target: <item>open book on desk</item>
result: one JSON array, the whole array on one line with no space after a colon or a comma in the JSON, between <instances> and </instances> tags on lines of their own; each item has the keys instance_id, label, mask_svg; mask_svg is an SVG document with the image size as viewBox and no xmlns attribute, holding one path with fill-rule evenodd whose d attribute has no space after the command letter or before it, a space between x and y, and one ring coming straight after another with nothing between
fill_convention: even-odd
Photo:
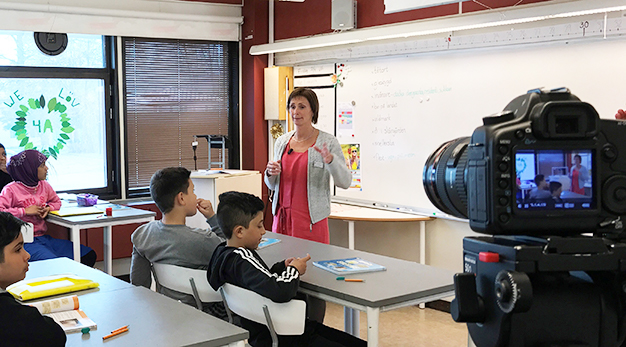
<instances>
[{"instance_id":1,"label":"open book on desk","mask_svg":"<svg viewBox=\"0 0 626 347\"><path fill-rule=\"evenodd\" d=\"M45 315L51 318L61 326L66 333L80 332L84 327L94 331L97 327L96 323L88 317L83 311L79 309L79 300L77 296L73 295L29 304L31 306L37 308L42 315Z\"/></svg>"},{"instance_id":2,"label":"open book on desk","mask_svg":"<svg viewBox=\"0 0 626 347\"><path fill-rule=\"evenodd\" d=\"M50 211L50 214L56 215L61 217L81 215L94 214L101 214L105 212L94 206L86 207L71 206L73 207L61 207L61 209L56 211Z\"/></svg>"},{"instance_id":3,"label":"open book on desk","mask_svg":"<svg viewBox=\"0 0 626 347\"><path fill-rule=\"evenodd\" d=\"M61 274L36 278L17 282L7 287L6 290L14 296L17 300L23 301L46 297L98 287L99 283L71 274Z\"/></svg>"},{"instance_id":4,"label":"open book on desk","mask_svg":"<svg viewBox=\"0 0 626 347\"><path fill-rule=\"evenodd\" d=\"M347 275L357 273L372 272L383 271L387 269L384 266L373 263L357 257L353 258L349 258L332 260L318 261L314 261L313 265L337 275Z\"/></svg>"}]
</instances>

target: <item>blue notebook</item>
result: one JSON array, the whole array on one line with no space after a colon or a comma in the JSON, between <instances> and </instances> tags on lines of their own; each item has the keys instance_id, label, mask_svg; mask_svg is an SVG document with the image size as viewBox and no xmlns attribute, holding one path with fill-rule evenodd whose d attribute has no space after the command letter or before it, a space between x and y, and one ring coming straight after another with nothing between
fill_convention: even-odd
<instances>
[{"instance_id":1,"label":"blue notebook","mask_svg":"<svg viewBox=\"0 0 626 347\"><path fill-rule=\"evenodd\" d=\"M387 269L384 266L373 263L357 257L353 258L339 259L334 260L318 261L314 261L313 265L337 275L341 275L357 273L370 272L383 271Z\"/></svg>"},{"instance_id":2,"label":"blue notebook","mask_svg":"<svg viewBox=\"0 0 626 347\"><path fill-rule=\"evenodd\" d=\"M257 249L261 249L277 243L281 241L280 239L272 238L262 238L262 239L257 248Z\"/></svg>"}]
</instances>

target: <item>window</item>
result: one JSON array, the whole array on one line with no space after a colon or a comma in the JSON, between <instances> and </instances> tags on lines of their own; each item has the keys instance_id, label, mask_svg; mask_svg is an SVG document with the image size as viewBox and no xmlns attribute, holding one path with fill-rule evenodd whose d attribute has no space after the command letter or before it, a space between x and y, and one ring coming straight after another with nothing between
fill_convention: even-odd
<instances>
[{"instance_id":1,"label":"window","mask_svg":"<svg viewBox=\"0 0 626 347\"><path fill-rule=\"evenodd\" d=\"M113 74L108 57L112 57L110 39L95 35L68 35L68 44L66 50L55 56L46 55L37 49L33 32L2 31L0 35L0 65L5 66L0 72L0 115L0 141L6 148L8 158L25 149L36 149L48 156L48 180L55 190L89 192L100 195L104 198L119 196L119 190L114 177L120 171L114 169L119 165L114 161L116 144L114 119L111 107L112 81Z\"/></svg>"},{"instance_id":2,"label":"window","mask_svg":"<svg viewBox=\"0 0 626 347\"><path fill-rule=\"evenodd\" d=\"M229 168L238 168L239 159L238 138L238 43L224 42L192 41L128 38L123 41L127 157L128 196L146 194L152 174L159 169L172 166L184 166L193 171L194 167L192 144L195 135L226 135L228 142L225 157ZM199 138L197 169L208 169L208 144ZM213 162L217 162L221 149L214 148L211 152Z\"/></svg>"}]
</instances>

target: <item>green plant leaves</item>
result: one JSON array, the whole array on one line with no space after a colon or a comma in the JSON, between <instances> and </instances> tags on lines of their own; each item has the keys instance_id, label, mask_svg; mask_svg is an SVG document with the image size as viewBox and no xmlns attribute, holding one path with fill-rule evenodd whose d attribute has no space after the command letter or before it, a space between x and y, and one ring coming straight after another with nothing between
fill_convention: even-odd
<instances>
[{"instance_id":1,"label":"green plant leaves","mask_svg":"<svg viewBox=\"0 0 626 347\"><path fill-rule=\"evenodd\" d=\"M51 113L56 108L57 102L56 98L52 98L48 103L48 113ZM42 97L43 99L43 96ZM43 108L43 105L42 106Z\"/></svg>"},{"instance_id":2,"label":"green plant leaves","mask_svg":"<svg viewBox=\"0 0 626 347\"><path fill-rule=\"evenodd\" d=\"M51 147L50 147L47 149L51 152L50 153L54 159L57 159L57 152Z\"/></svg>"},{"instance_id":3,"label":"green plant leaves","mask_svg":"<svg viewBox=\"0 0 626 347\"><path fill-rule=\"evenodd\" d=\"M57 144L51 147L46 148L41 151L47 158L52 157L57 159L60 152L67 144L70 139L69 134L76 130L71 126L70 119L66 113L67 107L62 104L63 98L59 102L55 96L48 101L47 108L48 114L54 111L59 112L61 124L61 132L57 140ZM34 98L28 99L27 105L20 105L16 113L16 121L12 128L18 141L20 141L19 146L25 149L37 149L30 140L26 127L27 123L28 111L46 107L46 100L42 94L39 98ZM50 127L50 121L48 118L44 130ZM34 121L33 122L34 126L37 126Z\"/></svg>"},{"instance_id":4,"label":"green plant leaves","mask_svg":"<svg viewBox=\"0 0 626 347\"><path fill-rule=\"evenodd\" d=\"M36 109L40 107L39 100L36 100L31 98L31 99L28 100L28 103L31 109Z\"/></svg>"}]
</instances>

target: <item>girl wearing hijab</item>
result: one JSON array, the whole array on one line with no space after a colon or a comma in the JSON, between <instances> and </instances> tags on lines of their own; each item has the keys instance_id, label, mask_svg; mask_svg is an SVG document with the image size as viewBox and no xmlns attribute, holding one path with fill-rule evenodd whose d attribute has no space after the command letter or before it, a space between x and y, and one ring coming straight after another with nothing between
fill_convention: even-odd
<instances>
[{"instance_id":1,"label":"girl wearing hijab","mask_svg":"<svg viewBox=\"0 0 626 347\"><path fill-rule=\"evenodd\" d=\"M34 242L24 244L24 248L31 256L30 261L34 261L62 257L73 258L72 242L68 240L55 239L45 234L47 227L44 220L51 210L59 210L61 206L61 201L52 187L46 180L48 168L46 164L47 158L37 150L26 150L12 157L7 167L8 172L15 181L5 186L0 195L0 211L8 212L24 221L34 224ZM81 262L89 266L94 266L97 254L90 248L81 244Z\"/></svg>"}]
</instances>

